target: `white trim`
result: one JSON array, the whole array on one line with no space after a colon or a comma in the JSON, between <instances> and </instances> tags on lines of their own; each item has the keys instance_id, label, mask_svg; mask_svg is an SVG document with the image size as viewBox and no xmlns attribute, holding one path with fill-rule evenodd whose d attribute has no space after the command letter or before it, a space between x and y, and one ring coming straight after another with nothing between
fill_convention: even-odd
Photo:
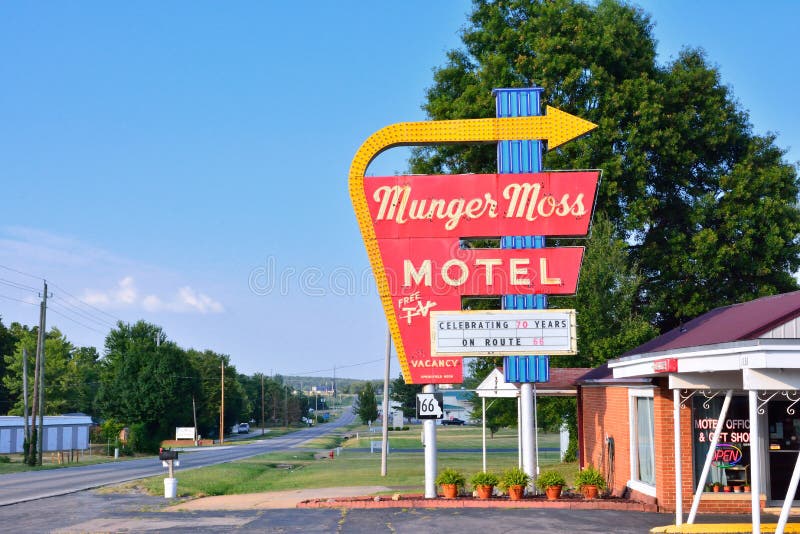
<instances>
[{"instance_id":1,"label":"white trim","mask_svg":"<svg viewBox=\"0 0 800 534\"><path fill-rule=\"evenodd\" d=\"M701 373L731 370L737 371L743 369L773 369L777 368L794 369L800 368L800 345L795 339L757 339L752 340L682 348L664 351L660 351L619 358L608 362L609 368L613 370L614 379L650 376L665 376L654 370L654 362L666 358L677 360L677 373L693 372Z\"/></svg>"},{"instance_id":2,"label":"white trim","mask_svg":"<svg viewBox=\"0 0 800 534\"><path fill-rule=\"evenodd\" d=\"M626 484L633 489L647 495L656 497L656 486L633 478L634 473L638 476L638 433L636 404L635 399L642 398L654 399L654 387L630 387L628 390L629 414L629 434L630 468L631 480ZM654 434L651 443L652 449L651 451L652 457L655 463L655 454L654 447L655 436ZM653 430L655 434L655 419L654 415L654 426ZM655 471L653 474L655 479Z\"/></svg>"},{"instance_id":3,"label":"white trim","mask_svg":"<svg viewBox=\"0 0 800 534\"><path fill-rule=\"evenodd\" d=\"M629 488L636 491L641 493L652 497L656 497L656 487L642 482L637 480L629 480L626 484Z\"/></svg>"}]
</instances>

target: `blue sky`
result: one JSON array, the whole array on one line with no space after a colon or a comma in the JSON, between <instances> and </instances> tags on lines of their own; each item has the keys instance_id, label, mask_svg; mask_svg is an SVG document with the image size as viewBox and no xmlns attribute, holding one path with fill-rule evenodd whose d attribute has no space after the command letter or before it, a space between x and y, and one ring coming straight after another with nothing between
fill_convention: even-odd
<instances>
[{"instance_id":1,"label":"blue sky","mask_svg":"<svg viewBox=\"0 0 800 534\"><path fill-rule=\"evenodd\" d=\"M373 131L394 122L425 119L420 107L434 67L444 64L446 50L456 47L471 4L467 0L383 2L346 0L342 2L3 2L0 11L0 265L16 270L0 269L0 314L5 322L37 323L36 276L49 279L54 296L47 326L57 326L76 344L101 346L110 323L143 319L163 326L168 336L184 346L228 353L240 372L331 375L365 378L381 377L386 326L375 290L368 280L368 263L347 194L347 170L357 147ZM800 3L784 0L758 6L741 1L640 1L652 15L662 60L673 58L683 45L702 46L751 117L756 133L775 131L789 161L800 161L800 133L794 101L800 70L795 37ZM392 174L405 168L405 150L392 150L377 158L369 174Z\"/></svg>"}]
</instances>

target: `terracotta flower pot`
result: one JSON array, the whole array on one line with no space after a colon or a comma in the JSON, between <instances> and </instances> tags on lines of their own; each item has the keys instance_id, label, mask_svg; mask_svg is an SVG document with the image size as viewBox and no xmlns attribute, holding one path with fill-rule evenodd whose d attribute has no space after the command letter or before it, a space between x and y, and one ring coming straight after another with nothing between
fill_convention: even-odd
<instances>
[{"instance_id":1,"label":"terracotta flower pot","mask_svg":"<svg viewBox=\"0 0 800 534\"><path fill-rule=\"evenodd\" d=\"M716 486L716 485L712 487L713 491L714 493L715 491L715 493L720 491L720 486Z\"/></svg>"},{"instance_id":2,"label":"terracotta flower pot","mask_svg":"<svg viewBox=\"0 0 800 534\"><path fill-rule=\"evenodd\" d=\"M583 485L581 488L584 498L589 499L596 499L598 496L598 487L595 485Z\"/></svg>"},{"instance_id":3,"label":"terracotta flower pot","mask_svg":"<svg viewBox=\"0 0 800 534\"><path fill-rule=\"evenodd\" d=\"M509 487L508 488L508 493L510 500L521 500L523 496L524 492L524 487L521 485L514 485Z\"/></svg>"},{"instance_id":4,"label":"terracotta flower pot","mask_svg":"<svg viewBox=\"0 0 800 534\"><path fill-rule=\"evenodd\" d=\"M723 488L723 492L731 492L731 486L724 486Z\"/></svg>"},{"instance_id":5,"label":"terracotta flower pot","mask_svg":"<svg viewBox=\"0 0 800 534\"><path fill-rule=\"evenodd\" d=\"M751 491L751 487L749 485L745 485L743 489L745 493L749 493Z\"/></svg>"},{"instance_id":6,"label":"terracotta flower pot","mask_svg":"<svg viewBox=\"0 0 800 534\"><path fill-rule=\"evenodd\" d=\"M493 489L493 485L477 485L475 488L479 499L488 499L492 497Z\"/></svg>"},{"instance_id":7,"label":"terracotta flower pot","mask_svg":"<svg viewBox=\"0 0 800 534\"><path fill-rule=\"evenodd\" d=\"M455 499L458 494L458 484L442 484L441 486L445 498L450 499Z\"/></svg>"},{"instance_id":8,"label":"terracotta flower pot","mask_svg":"<svg viewBox=\"0 0 800 534\"><path fill-rule=\"evenodd\" d=\"M550 486L545 489L545 492L548 500L555 500L559 499L562 491L562 486Z\"/></svg>"}]
</instances>

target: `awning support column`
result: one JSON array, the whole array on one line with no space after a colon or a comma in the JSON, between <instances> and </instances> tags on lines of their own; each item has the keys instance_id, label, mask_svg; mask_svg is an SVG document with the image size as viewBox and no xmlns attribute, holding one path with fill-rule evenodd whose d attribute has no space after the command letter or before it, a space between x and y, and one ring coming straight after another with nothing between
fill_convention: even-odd
<instances>
[{"instance_id":1,"label":"awning support column","mask_svg":"<svg viewBox=\"0 0 800 534\"><path fill-rule=\"evenodd\" d=\"M704 465L693 500L692 507L687 522L689 524L693 524L711 465L716 448L725 420L732 396L733 390L728 389L721 410L709 448Z\"/></svg>"},{"instance_id":2,"label":"awning support column","mask_svg":"<svg viewBox=\"0 0 800 534\"><path fill-rule=\"evenodd\" d=\"M790 482L775 531L776 534L783 534L787 523L789 514L800 479L800 453L797 458ZM755 486L751 487L751 491L756 492ZM751 442L751 455L752 453L753 445Z\"/></svg>"},{"instance_id":3,"label":"awning support column","mask_svg":"<svg viewBox=\"0 0 800 534\"><path fill-rule=\"evenodd\" d=\"M673 392L673 414L674 436L675 480L675 512L676 514L675 525L681 525L683 521L682 514L683 514L682 505L682 478L681 445L680 447L681 433L680 402L680 390L676 388Z\"/></svg>"},{"instance_id":4,"label":"awning support column","mask_svg":"<svg viewBox=\"0 0 800 534\"><path fill-rule=\"evenodd\" d=\"M760 532L760 484L762 459L760 458L759 441L757 391L753 390L748 392L749 404L750 436L749 435L750 449L750 472L751 494L751 506L752 528L752 532Z\"/></svg>"}]
</instances>

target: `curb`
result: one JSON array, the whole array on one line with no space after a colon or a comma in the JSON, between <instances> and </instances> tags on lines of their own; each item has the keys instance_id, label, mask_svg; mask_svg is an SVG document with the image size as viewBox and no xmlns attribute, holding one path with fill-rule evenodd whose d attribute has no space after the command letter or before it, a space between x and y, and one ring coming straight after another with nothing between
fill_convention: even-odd
<instances>
[{"instance_id":1,"label":"curb","mask_svg":"<svg viewBox=\"0 0 800 534\"><path fill-rule=\"evenodd\" d=\"M341 508L356 509L379 508L522 508L549 509L588 510L613 510L639 512L658 512L657 505L619 499L598 499L594 500L572 499L561 499L553 501L549 501L542 497L526 498L514 501L500 497L488 499L481 499L470 497L465 497L454 499L446 499L438 497L433 499L426 499L420 494L412 495L396 495L392 497L371 497L367 496L350 498L312 499L302 501L295 507L304 509L317 508Z\"/></svg>"}]
</instances>

